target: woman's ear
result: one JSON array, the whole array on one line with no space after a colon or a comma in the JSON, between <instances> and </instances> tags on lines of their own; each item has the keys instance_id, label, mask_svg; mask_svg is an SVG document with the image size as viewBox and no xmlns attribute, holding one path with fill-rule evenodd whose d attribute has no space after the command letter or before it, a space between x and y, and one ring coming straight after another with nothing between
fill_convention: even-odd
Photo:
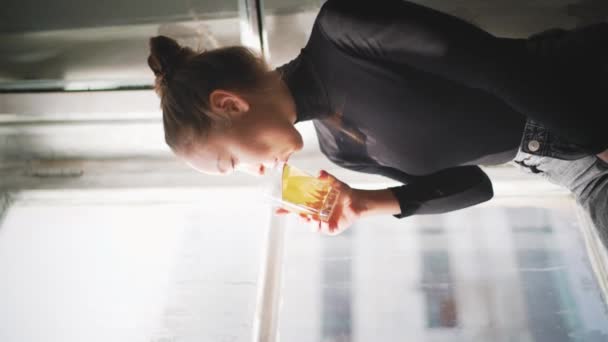
<instances>
[{"instance_id":1,"label":"woman's ear","mask_svg":"<svg viewBox=\"0 0 608 342\"><path fill-rule=\"evenodd\" d=\"M222 114L233 117L233 116L237 116L246 112L249 110L249 103L238 95L232 92L221 90L215 90L209 95L209 99L210 107L211 111L218 114Z\"/></svg>"}]
</instances>

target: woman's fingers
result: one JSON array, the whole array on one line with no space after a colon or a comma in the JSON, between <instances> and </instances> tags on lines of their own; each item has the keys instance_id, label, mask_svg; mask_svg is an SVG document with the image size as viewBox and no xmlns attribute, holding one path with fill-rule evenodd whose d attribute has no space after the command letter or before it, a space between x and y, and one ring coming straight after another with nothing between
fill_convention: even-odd
<instances>
[{"instance_id":1,"label":"woman's fingers","mask_svg":"<svg viewBox=\"0 0 608 342\"><path fill-rule=\"evenodd\" d=\"M315 220L310 220L308 224L311 232L318 233L320 230L320 222Z\"/></svg>"},{"instance_id":2,"label":"woman's fingers","mask_svg":"<svg viewBox=\"0 0 608 342\"><path fill-rule=\"evenodd\" d=\"M309 226L311 232L322 233L326 235L337 235L338 231L335 221L328 222L326 221L322 221L318 215L309 215L301 213L298 213L297 216L300 222ZM280 215L291 213L290 211L283 208L275 208L275 214Z\"/></svg>"},{"instance_id":3,"label":"woman's fingers","mask_svg":"<svg viewBox=\"0 0 608 342\"><path fill-rule=\"evenodd\" d=\"M338 235L338 230L337 223L335 219L328 221L324 221L320 219L319 215L315 214L310 215L301 213L293 213L296 214L300 222L309 226L312 232L322 233L326 235ZM282 208L275 208L275 215L282 215L292 213L292 212L286 209Z\"/></svg>"},{"instance_id":4,"label":"woman's fingers","mask_svg":"<svg viewBox=\"0 0 608 342\"><path fill-rule=\"evenodd\" d=\"M333 218L328 221L328 229L333 232L337 231L338 229L338 225L335 219L334 220Z\"/></svg>"},{"instance_id":5,"label":"woman's fingers","mask_svg":"<svg viewBox=\"0 0 608 342\"><path fill-rule=\"evenodd\" d=\"M278 208L275 210L275 214L280 215L291 213L289 211L283 208Z\"/></svg>"},{"instance_id":6,"label":"woman's fingers","mask_svg":"<svg viewBox=\"0 0 608 342\"><path fill-rule=\"evenodd\" d=\"M327 223L322 221L320 223L320 232L324 234L329 234L329 227Z\"/></svg>"},{"instance_id":7,"label":"woman's fingers","mask_svg":"<svg viewBox=\"0 0 608 342\"><path fill-rule=\"evenodd\" d=\"M317 218L312 218L308 215L303 213L298 213L297 216L300 222L306 224L310 224L314 220ZM292 212L283 208L278 208L276 209L275 210L275 214L278 215L283 215L291 213Z\"/></svg>"},{"instance_id":8,"label":"woman's fingers","mask_svg":"<svg viewBox=\"0 0 608 342\"><path fill-rule=\"evenodd\" d=\"M313 219L309 217L307 223L311 232L322 233L322 234L331 236L338 235L340 232L335 222L330 222Z\"/></svg>"},{"instance_id":9,"label":"woman's fingers","mask_svg":"<svg viewBox=\"0 0 608 342\"><path fill-rule=\"evenodd\" d=\"M335 228L328 222L321 222L321 228L320 230L323 234L331 236L334 236L339 234L339 230L336 226Z\"/></svg>"},{"instance_id":10,"label":"woman's fingers","mask_svg":"<svg viewBox=\"0 0 608 342\"><path fill-rule=\"evenodd\" d=\"M332 188L336 189L337 190L343 190L343 185L344 183L335 177L324 170L320 170L318 179L328 181Z\"/></svg>"},{"instance_id":11,"label":"woman's fingers","mask_svg":"<svg viewBox=\"0 0 608 342\"><path fill-rule=\"evenodd\" d=\"M301 222L305 223L309 223L311 221L310 217L307 216L309 215L303 214L299 214L299 218Z\"/></svg>"},{"instance_id":12,"label":"woman's fingers","mask_svg":"<svg viewBox=\"0 0 608 342\"><path fill-rule=\"evenodd\" d=\"M329 183L334 183L339 182L336 177L335 177L326 171L324 170L320 170L319 173L319 179L328 180L331 182Z\"/></svg>"}]
</instances>

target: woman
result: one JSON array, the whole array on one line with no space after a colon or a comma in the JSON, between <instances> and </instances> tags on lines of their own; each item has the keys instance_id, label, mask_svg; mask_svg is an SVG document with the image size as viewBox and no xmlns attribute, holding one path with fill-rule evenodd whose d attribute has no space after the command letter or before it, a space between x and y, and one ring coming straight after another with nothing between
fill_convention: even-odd
<instances>
[{"instance_id":1,"label":"woman","mask_svg":"<svg viewBox=\"0 0 608 342\"><path fill-rule=\"evenodd\" d=\"M202 172L223 174L240 167L263 173L266 165L287 160L291 154L301 149L303 141L293 124L313 119L322 152L333 162L348 169L390 177L405 184L388 189L372 190L353 189L322 170L319 177L329 179L343 191L338 206L327 223L308 217L321 231L330 234L341 232L363 215L391 214L398 218L419 214L436 214L464 208L489 200L494 195L489 177L476 165L493 165L511 162L569 188L591 215L602 234L607 230L608 139L602 126L607 107L605 61L608 54L608 31L606 23L574 31L555 30L527 39L499 38L457 18L401 0L374 1L373 6L345 0L329 0L323 6L315 21L309 41L294 61L270 71L261 59L242 47L231 47L197 53L163 36L151 38L151 53L148 62L156 77L156 89L161 99L166 141L178 157Z\"/></svg>"}]
</instances>

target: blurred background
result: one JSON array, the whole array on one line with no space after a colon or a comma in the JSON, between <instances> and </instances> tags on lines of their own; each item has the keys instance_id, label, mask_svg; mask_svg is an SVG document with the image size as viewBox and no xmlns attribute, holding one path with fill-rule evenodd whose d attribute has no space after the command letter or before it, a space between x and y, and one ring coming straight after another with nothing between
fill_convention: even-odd
<instances>
[{"instance_id":1,"label":"blurred background","mask_svg":"<svg viewBox=\"0 0 608 342\"><path fill-rule=\"evenodd\" d=\"M399 220L390 217L366 218L338 237L318 236L293 217L273 217L270 205L261 201L256 178L245 175L215 177L198 174L175 160L164 143L158 99L152 90L153 76L146 63L148 38L162 33L199 50L241 44L256 50L275 68L295 57L305 44L322 1L281 0L73 1L3 0L0 15L0 275L0 342L140 341L145 342L207 341L324 342L408 340L416 341L593 342L608 341L607 258L590 224L567 192L508 165L484 168L494 182L495 199L475 207L442 215L417 216ZM608 2L601 0L419 0L415 2L459 16L499 36L524 37L553 27L572 28L608 19ZM396 185L392 180L338 169L321 155L311 122L298 123L306 147L290 163L311 173L324 168L354 187L373 189Z\"/></svg>"}]
</instances>

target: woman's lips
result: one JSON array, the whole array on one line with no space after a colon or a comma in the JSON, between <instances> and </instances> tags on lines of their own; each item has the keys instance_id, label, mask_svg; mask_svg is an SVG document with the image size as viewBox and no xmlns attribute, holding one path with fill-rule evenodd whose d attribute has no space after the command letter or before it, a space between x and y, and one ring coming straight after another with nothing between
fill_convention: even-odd
<instances>
[{"instance_id":1,"label":"woman's lips","mask_svg":"<svg viewBox=\"0 0 608 342\"><path fill-rule=\"evenodd\" d=\"M272 163L265 163L259 164L258 169L258 174L260 175L264 175L266 170L268 167L272 167L272 169L276 169L279 165L280 163L283 164L287 163L287 162L289 158L293 152L291 152L283 159L279 159L281 158L276 157Z\"/></svg>"},{"instance_id":2,"label":"woman's lips","mask_svg":"<svg viewBox=\"0 0 608 342\"><path fill-rule=\"evenodd\" d=\"M289 159L293 152L289 152L291 153L288 153L285 157L281 159L281 162L286 163L287 163L287 162Z\"/></svg>"}]
</instances>

